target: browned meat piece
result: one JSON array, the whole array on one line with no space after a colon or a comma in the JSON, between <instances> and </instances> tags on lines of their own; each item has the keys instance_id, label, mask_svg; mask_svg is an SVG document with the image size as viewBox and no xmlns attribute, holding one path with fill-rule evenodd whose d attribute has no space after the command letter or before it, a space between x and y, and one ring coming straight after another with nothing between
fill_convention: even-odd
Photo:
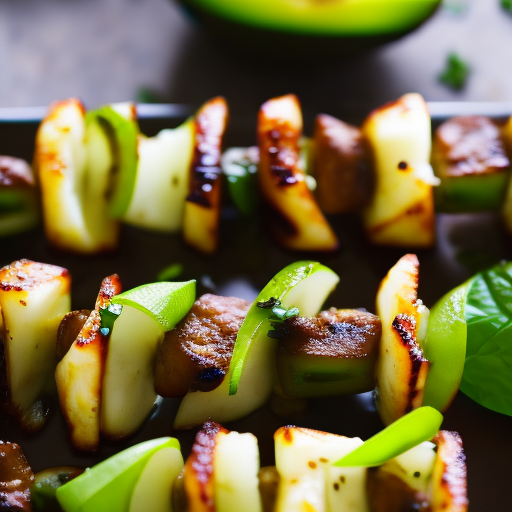
<instances>
[{"instance_id":1,"label":"browned meat piece","mask_svg":"<svg viewBox=\"0 0 512 512\"><path fill-rule=\"evenodd\" d=\"M172 330L167 333L157 355L155 369L155 391L162 396L178 397L183 396L190 390L209 391L219 386L228 371L237 334L250 306L248 302L243 299L206 294L196 301L188 315Z\"/></svg>"},{"instance_id":2,"label":"browned meat piece","mask_svg":"<svg viewBox=\"0 0 512 512\"><path fill-rule=\"evenodd\" d=\"M21 159L9 156L4 156L0 155L0 187L13 187L22 188L35 186L35 179L31 168L27 162Z\"/></svg>"},{"instance_id":3,"label":"browned meat piece","mask_svg":"<svg viewBox=\"0 0 512 512\"><path fill-rule=\"evenodd\" d=\"M26 511L30 511L30 487L34 480L34 475L19 445L8 442L0 441L0 510Z\"/></svg>"},{"instance_id":4,"label":"browned meat piece","mask_svg":"<svg viewBox=\"0 0 512 512\"><path fill-rule=\"evenodd\" d=\"M365 311L357 310L339 310L332 308L313 318L296 317L285 321L276 334L280 339L277 358L279 380L284 391L289 396L299 398L360 393L374 389L374 370L381 334L381 323L378 317Z\"/></svg>"},{"instance_id":5,"label":"browned meat piece","mask_svg":"<svg viewBox=\"0 0 512 512\"><path fill-rule=\"evenodd\" d=\"M381 331L381 323L378 317L366 311L360 310L339 310L331 307L328 311L323 311L313 318L295 317L285 321L285 327L288 333L282 340L281 345L289 354L331 357L344 357L349 358L366 356L373 352L375 343L379 342Z\"/></svg>"},{"instance_id":6,"label":"browned meat piece","mask_svg":"<svg viewBox=\"0 0 512 512\"><path fill-rule=\"evenodd\" d=\"M314 149L312 163L312 172L317 180L316 197L320 208L326 213L333 214L358 211L366 205L372 196L374 179L371 152L366 140L359 129L328 115L317 115L314 136Z\"/></svg>"},{"instance_id":7,"label":"browned meat piece","mask_svg":"<svg viewBox=\"0 0 512 512\"><path fill-rule=\"evenodd\" d=\"M56 349L57 361L60 361L65 355L79 334L91 312L90 310L83 310L72 311L64 316L59 326L57 337L57 344Z\"/></svg>"},{"instance_id":8,"label":"browned meat piece","mask_svg":"<svg viewBox=\"0 0 512 512\"><path fill-rule=\"evenodd\" d=\"M506 170L510 164L501 138L499 126L488 117L480 116L463 116L452 118L441 125L435 133L434 142L433 160L436 165L436 174L455 177L459 176L481 174L490 174Z\"/></svg>"}]
</instances>

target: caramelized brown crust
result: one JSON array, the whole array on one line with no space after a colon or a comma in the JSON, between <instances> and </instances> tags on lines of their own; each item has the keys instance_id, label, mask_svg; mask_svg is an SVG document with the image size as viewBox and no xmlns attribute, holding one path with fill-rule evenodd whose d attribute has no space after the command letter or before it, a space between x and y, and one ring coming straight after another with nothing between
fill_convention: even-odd
<instances>
[{"instance_id":1,"label":"caramelized brown crust","mask_svg":"<svg viewBox=\"0 0 512 512\"><path fill-rule=\"evenodd\" d=\"M120 293L122 289L121 284L120 277L116 274L114 274L105 278L104 278L101 284L99 293L96 302L95 309L98 310L107 307L112 297Z\"/></svg>"},{"instance_id":2,"label":"caramelized brown crust","mask_svg":"<svg viewBox=\"0 0 512 512\"><path fill-rule=\"evenodd\" d=\"M366 485L369 507L369 512L431 512L427 497L411 488L400 478L396 475L385 470L380 467L368 468Z\"/></svg>"},{"instance_id":3,"label":"caramelized brown crust","mask_svg":"<svg viewBox=\"0 0 512 512\"><path fill-rule=\"evenodd\" d=\"M167 333L157 355L155 369L155 391L162 396L183 396L190 390L208 391L216 388L222 381L228 371L237 334L250 306L248 302L242 299L231 297L222 297L210 294L206 294L196 301L188 314L175 328Z\"/></svg>"},{"instance_id":4,"label":"caramelized brown crust","mask_svg":"<svg viewBox=\"0 0 512 512\"><path fill-rule=\"evenodd\" d=\"M354 211L358 211L368 203L372 195L374 178L373 173L371 152L369 146L360 129L328 115L321 114L317 116L314 135L313 173L317 182L317 187L315 193L320 208L326 213L333 214Z\"/></svg>"},{"instance_id":5,"label":"caramelized brown crust","mask_svg":"<svg viewBox=\"0 0 512 512\"><path fill-rule=\"evenodd\" d=\"M399 338L406 349L410 360L410 372L408 384L408 397L404 412L407 413L422 405L424 384L428 371L430 363L423 355L423 353L416 340L416 321L414 317L402 314L395 317L392 324L392 328Z\"/></svg>"},{"instance_id":6,"label":"caramelized brown crust","mask_svg":"<svg viewBox=\"0 0 512 512\"><path fill-rule=\"evenodd\" d=\"M381 323L378 317L368 312L359 310L339 310L334 307L322 312L312 318L295 317L284 322L286 333L280 341L280 350L284 350L291 355L301 355L337 358L353 358L366 357L377 349L381 334Z\"/></svg>"},{"instance_id":7,"label":"caramelized brown crust","mask_svg":"<svg viewBox=\"0 0 512 512\"><path fill-rule=\"evenodd\" d=\"M31 510L30 501L30 487L34 480L34 475L20 446L14 443L6 442L0 440L0 510L24 511L28 512Z\"/></svg>"},{"instance_id":8,"label":"caramelized brown crust","mask_svg":"<svg viewBox=\"0 0 512 512\"><path fill-rule=\"evenodd\" d=\"M23 259L15 261L11 264L4 267L0 270L0 288L4 291L26 291L34 288L37 286L54 279L58 279L67 280L69 285L69 274L66 269L53 265L35 262L27 259Z\"/></svg>"},{"instance_id":9,"label":"caramelized brown crust","mask_svg":"<svg viewBox=\"0 0 512 512\"><path fill-rule=\"evenodd\" d=\"M195 136L194 153L191 165L189 193L186 199L183 229L184 239L188 244L197 249L208 254L214 253L218 249L221 202L221 170L220 166L222 146L222 141L228 120L228 109L225 99L221 97L217 97L206 103L198 112L195 119Z\"/></svg>"},{"instance_id":10,"label":"caramelized brown crust","mask_svg":"<svg viewBox=\"0 0 512 512\"><path fill-rule=\"evenodd\" d=\"M220 200L220 179L221 175L220 164L222 139L228 119L228 110L225 98L217 97L206 103L197 113L195 123L196 140L193 160L191 166L191 178L187 200L201 205L207 208L215 208Z\"/></svg>"},{"instance_id":11,"label":"caramelized brown crust","mask_svg":"<svg viewBox=\"0 0 512 512\"><path fill-rule=\"evenodd\" d=\"M0 187L30 188L35 186L35 179L31 168L25 160L9 156L4 156L0 155Z\"/></svg>"},{"instance_id":12,"label":"caramelized brown crust","mask_svg":"<svg viewBox=\"0 0 512 512\"><path fill-rule=\"evenodd\" d=\"M228 433L228 431L215 422L206 422L197 435L191 453L186 462L184 476L184 484L189 510L196 512L215 512L214 491L214 478L213 474L214 468L214 454L218 433Z\"/></svg>"},{"instance_id":13,"label":"caramelized brown crust","mask_svg":"<svg viewBox=\"0 0 512 512\"><path fill-rule=\"evenodd\" d=\"M82 310L72 311L66 314L60 323L57 335L56 356L58 362L62 359L68 351L79 334L91 312L90 310Z\"/></svg>"},{"instance_id":14,"label":"caramelized brown crust","mask_svg":"<svg viewBox=\"0 0 512 512\"><path fill-rule=\"evenodd\" d=\"M459 176L489 174L506 170L511 165L506 154L498 125L488 117L480 116L463 116L452 118L441 125L437 130L434 137L434 151L438 160L443 159L442 169L437 169L447 176L454 177Z\"/></svg>"},{"instance_id":15,"label":"caramelized brown crust","mask_svg":"<svg viewBox=\"0 0 512 512\"><path fill-rule=\"evenodd\" d=\"M432 492L432 512L466 512L468 508L467 489L467 477L466 460L461 439L458 433L441 430L437 435L433 441L437 446L437 455L435 460L431 486Z\"/></svg>"},{"instance_id":16,"label":"caramelized brown crust","mask_svg":"<svg viewBox=\"0 0 512 512\"><path fill-rule=\"evenodd\" d=\"M302 116L299 102L296 96L288 95L278 98L273 98L262 105L258 115L258 141L260 153L260 162L258 176L264 207L263 212L266 218L268 229L279 244L287 248L297 250L332 251L337 249L339 244L336 236L317 204L305 181L305 175L299 164L300 149L299 142L302 132Z\"/></svg>"}]
</instances>

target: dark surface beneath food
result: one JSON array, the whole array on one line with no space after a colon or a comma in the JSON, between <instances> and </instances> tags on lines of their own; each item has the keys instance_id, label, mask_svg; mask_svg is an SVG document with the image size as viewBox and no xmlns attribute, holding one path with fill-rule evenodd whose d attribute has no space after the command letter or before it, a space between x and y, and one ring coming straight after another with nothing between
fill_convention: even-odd
<instances>
[{"instance_id":1,"label":"dark surface beneath food","mask_svg":"<svg viewBox=\"0 0 512 512\"><path fill-rule=\"evenodd\" d=\"M297 254L282 250L264 234L256 222L240 219L233 208L226 207L223 212L220 251L213 257L205 257L185 247L180 236L161 235L123 226L120 248L113 254L88 257L60 253L48 248L42 229L0 240L0 264L4 265L18 258L28 258L69 268L72 278L73 309L93 307L102 278L115 272L119 274L125 290L155 280L160 269L173 263L182 263L185 268L182 279L198 279L198 294L210 291L223 295L235 295L251 301L273 275L289 263L303 258L315 258L334 269L340 276L340 284L325 305L340 308L365 308L373 312L378 284L390 268L407 250L375 247L366 242L358 219L352 216L332 217L331 221L341 241L341 251L331 255ZM461 283L475 272L504 259L512 259L512 246L498 217L490 214L441 216L437 217L437 243L435 249L417 251L420 262L420 281L419 296L429 308L448 290ZM461 434L468 459L468 487L472 511L506 510L510 507L508 493L510 469L512 418L488 411L460 394L444 418L443 429L456 430ZM189 454L194 432L173 432L172 425L179 403L179 399L164 399L154 416L137 435L122 443L102 442L99 451L93 457L72 451L62 416L56 407L47 427L34 437L26 436L4 416L0 416L0 439L20 443L35 472L49 466L66 465L89 466L126 447L149 438L172 435L180 439L185 457ZM234 430L255 432L259 439L262 465L273 464L273 433L280 426L292 424L365 439L382 428L370 394L350 397L311 399L304 418L282 418L275 416L267 406L244 419L224 426ZM34 124L0 124L0 153L32 159ZM228 134L227 145L254 144L254 116L243 121L234 119ZM142 122L142 130L149 134L166 126L175 126L181 119Z\"/></svg>"}]
</instances>

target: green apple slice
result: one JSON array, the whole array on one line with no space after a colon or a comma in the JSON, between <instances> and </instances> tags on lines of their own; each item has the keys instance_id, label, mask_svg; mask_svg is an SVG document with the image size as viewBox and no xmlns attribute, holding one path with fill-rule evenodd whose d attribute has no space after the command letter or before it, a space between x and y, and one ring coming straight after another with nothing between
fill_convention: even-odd
<instances>
[{"instance_id":1,"label":"green apple slice","mask_svg":"<svg viewBox=\"0 0 512 512\"><path fill-rule=\"evenodd\" d=\"M57 333L60 322L70 308L70 294L71 278L67 270L61 267L24 260L19 260L0 269L0 307L2 320L0 324L4 343L7 375L7 384L9 389L8 406L18 418L22 426L28 430L37 430L44 424L45 416L37 413L38 401L51 379L55 366Z\"/></svg>"},{"instance_id":2,"label":"green apple slice","mask_svg":"<svg viewBox=\"0 0 512 512\"><path fill-rule=\"evenodd\" d=\"M179 442L173 438L166 437L147 441L129 448L107 459L61 487L56 492L57 499L65 512L126 512L129 508L132 495L139 479L150 458L161 449L168 448L180 449Z\"/></svg>"},{"instance_id":3,"label":"green apple slice","mask_svg":"<svg viewBox=\"0 0 512 512\"><path fill-rule=\"evenodd\" d=\"M111 303L134 308L143 311L161 325L165 332L171 329L182 319L192 306L195 300L196 288L196 280L192 280L185 282L160 282L143 285L118 295L111 299Z\"/></svg>"},{"instance_id":4,"label":"green apple slice","mask_svg":"<svg viewBox=\"0 0 512 512\"><path fill-rule=\"evenodd\" d=\"M135 105L130 102L106 106L87 114L86 119L88 123L100 125L107 133L111 144L115 147L116 165L112 195L109 202L109 214L116 219L122 217L130 203L135 184L137 168L137 139L139 130Z\"/></svg>"},{"instance_id":5,"label":"green apple slice","mask_svg":"<svg viewBox=\"0 0 512 512\"><path fill-rule=\"evenodd\" d=\"M260 293L251 307L244 322L241 327L236 340L230 369L230 395L236 394L244 366L252 345L267 337L267 333L270 328L269 320L272 314L270 309L260 308L258 304L267 302L272 299L278 300L287 309L297 307L302 316L309 317L315 315L339 281L339 277L331 270L317 262L300 261L288 266L277 274Z\"/></svg>"},{"instance_id":6,"label":"green apple slice","mask_svg":"<svg viewBox=\"0 0 512 512\"><path fill-rule=\"evenodd\" d=\"M368 440L362 445L333 464L339 467L372 467L379 466L419 444L432 438L437 434L444 417L434 408L426 406L417 409L402 417Z\"/></svg>"},{"instance_id":7,"label":"green apple slice","mask_svg":"<svg viewBox=\"0 0 512 512\"><path fill-rule=\"evenodd\" d=\"M101 412L100 417L102 434L109 439L118 440L131 436L139 428L150 413L157 397L154 387L153 365L157 347L163 340L165 332L162 326L146 313L130 306L123 306L122 312L114 324L109 341L102 386Z\"/></svg>"},{"instance_id":8,"label":"green apple slice","mask_svg":"<svg viewBox=\"0 0 512 512\"><path fill-rule=\"evenodd\" d=\"M463 372L466 352L467 330L465 315L465 309L467 294L471 284L471 280L448 293L437 302L431 310L426 337L422 347L426 358L432 363L426 379L423 398L423 405L431 406L442 412L448 408L458 391Z\"/></svg>"},{"instance_id":9,"label":"green apple slice","mask_svg":"<svg viewBox=\"0 0 512 512\"><path fill-rule=\"evenodd\" d=\"M128 512L139 512L145 510L153 512L173 512L171 496L174 481L182 470L184 463L182 455L178 447L164 447L155 452L149 459L140 476L136 484L132 495Z\"/></svg>"},{"instance_id":10,"label":"green apple slice","mask_svg":"<svg viewBox=\"0 0 512 512\"><path fill-rule=\"evenodd\" d=\"M139 157L133 193L128 207L121 217L124 221L135 226L165 232L176 232L182 229L185 202L189 188L189 173L194 152L195 136L195 120L191 119L176 129L164 129L154 137L149 138L139 135L137 142L137 152Z\"/></svg>"},{"instance_id":11,"label":"green apple slice","mask_svg":"<svg viewBox=\"0 0 512 512\"><path fill-rule=\"evenodd\" d=\"M35 165L38 171L41 188L42 204L47 237L57 247L74 252L93 253L114 248L117 244L119 227L117 222L109 218L107 196L110 186L110 175L115 163L108 136L97 123L86 122L85 109L79 100L69 99L54 104L40 126L36 138Z\"/></svg>"},{"instance_id":12,"label":"green apple slice","mask_svg":"<svg viewBox=\"0 0 512 512\"><path fill-rule=\"evenodd\" d=\"M182 283L161 282L142 286L113 297L111 301L112 305L122 305L122 310L112 326L103 380L101 408L101 432L107 437L113 439L123 439L134 433L141 425L151 411L157 397L154 387L153 365L157 349L163 340L165 332L173 328L191 308L195 298L195 280Z\"/></svg>"}]
</instances>

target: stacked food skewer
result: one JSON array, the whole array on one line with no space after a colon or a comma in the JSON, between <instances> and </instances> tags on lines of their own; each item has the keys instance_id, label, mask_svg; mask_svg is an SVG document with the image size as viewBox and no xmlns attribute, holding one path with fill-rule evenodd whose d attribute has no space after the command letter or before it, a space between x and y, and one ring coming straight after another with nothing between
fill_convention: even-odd
<instances>
[{"instance_id":1,"label":"stacked food skewer","mask_svg":"<svg viewBox=\"0 0 512 512\"><path fill-rule=\"evenodd\" d=\"M466 337L461 335L450 347L450 359L436 335L443 320L438 312L456 304L463 317L471 282L443 298L434 308L434 322L429 321L429 311L417 297L419 265L415 255L401 257L382 282L377 295L377 315L359 310L320 309L339 279L331 270L315 262L298 262L287 267L270 281L252 305L240 299L205 295L195 301L195 282L150 284L122 293L118 275L104 279L94 309L70 312L70 274L62 268L23 259L1 269L2 350L0 380L4 408L30 433L43 428L48 413L45 398L55 382L73 446L84 451L96 451L102 436L114 440L127 439L145 424L158 395L183 398L173 427L203 426L185 467L176 439L161 439L125 451L80 476L78 469L41 475L32 489L34 507L41 489L58 488L57 499L63 510L137 510L153 496L153 511L304 510L394 511L406 506L453 511L466 510L465 467L460 437L452 432L436 431L383 460L338 467L331 464L361 445L362 441L288 426L276 432L276 468L259 471L257 442L253 435L226 431L220 424L243 417L263 405L274 392L290 400L376 390L376 403L383 423L392 427L426 404L444 412L449 407L463 378ZM506 224L511 195L507 191L509 122L503 130L486 118L460 118L449 121L436 132L432 172L430 119L423 99L411 94L372 113L360 130L328 116L319 116L313 140L302 139L302 119L297 99L290 95L268 101L259 111L257 148L235 148L221 154L228 113L222 97L208 102L186 124L148 139L139 133L133 105L112 105L87 114L77 99L56 103L37 131L34 180L27 164L3 157L1 191L8 207L0 218L5 234L32 227L37 220L37 183L40 189L45 230L51 243L62 249L90 254L116 248L120 221L167 233L182 230L186 243L207 254L218 248L222 178L225 174L231 198L245 216L259 207L273 236L284 247L296 250L334 251L339 243L324 214L359 211L369 240L384 245L427 247L434 243L434 204L445 211L503 210ZM0 498L22 509L29 503L33 477L18 446L4 442L1 452L19 461L19 470ZM388 503L383 497L396 492L397 502ZM339 492L349 480L350 492ZM466 147L467 136L478 141ZM116 494L115 506L108 495Z\"/></svg>"},{"instance_id":2,"label":"stacked food skewer","mask_svg":"<svg viewBox=\"0 0 512 512\"><path fill-rule=\"evenodd\" d=\"M435 241L435 212L502 211L506 226L511 226L512 192L508 191L512 121L502 127L483 115L453 118L437 129L432 147L431 122L426 103L420 95L409 94L372 112L359 129L325 114L317 117L313 139L303 137L302 115L298 99L292 95L271 99L261 106L257 121L258 147L230 148L222 155L222 141L228 125L228 108L224 98L214 98L201 107L194 116L176 129L165 129L152 138L140 133L134 104L114 104L88 113L78 100L71 99L55 103L37 131L34 160L35 180L25 165L13 159L2 160L0 188L3 210L3 234L31 228L37 220L37 197L40 193L45 230L50 243L64 250L92 254L117 248L120 221L150 230L171 233L182 231L185 243L209 255L218 249L223 186L242 215L257 215L265 219L266 228L280 245L291 250L335 251L340 244L324 214L360 213L367 239L376 244L409 247L431 247Z\"/></svg>"}]
</instances>

